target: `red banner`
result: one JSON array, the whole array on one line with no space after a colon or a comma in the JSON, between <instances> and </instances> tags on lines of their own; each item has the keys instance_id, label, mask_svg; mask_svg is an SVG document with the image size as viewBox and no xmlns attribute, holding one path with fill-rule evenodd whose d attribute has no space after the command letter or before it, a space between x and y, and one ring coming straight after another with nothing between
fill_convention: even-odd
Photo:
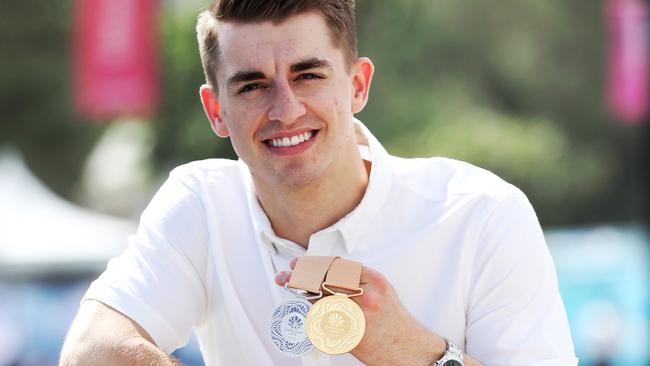
<instances>
[{"instance_id":1,"label":"red banner","mask_svg":"<svg viewBox=\"0 0 650 366\"><path fill-rule=\"evenodd\" d=\"M605 17L608 34L608 82L606 96L608 106L614 116L621 121L633 124L643 122L648 115L649 99L649 68L648 6L644 0L608 0L605 9Z\"/></svg>"},{"instance_id":2,"label":"red banner","mask_svg":"<svg viewBox=\"0 0 650 366\"><path fill-rule=\"evenodd\" d=\"M157 35L158 0L76 0L74 36L75 44L75 101L77 109L84 117L94 120L108 120L126 116L147 117L154 113L158 100Z\"/></svg>"}]
</instances>

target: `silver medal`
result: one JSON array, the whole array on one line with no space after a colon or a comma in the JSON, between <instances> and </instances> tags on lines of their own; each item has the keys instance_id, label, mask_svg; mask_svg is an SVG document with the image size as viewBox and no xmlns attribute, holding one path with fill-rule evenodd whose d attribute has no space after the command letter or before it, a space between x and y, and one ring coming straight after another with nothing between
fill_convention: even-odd
<instances>
[{"instance_id":1,"label":"silver medal","mask_svg":"<svg viewBox=\"0 0 650 366\"><path fill-rule=\"evenodd\" d=\"M292 290L286 286L284 287L297 296L276 306L272 314L270 328L270 336L273 344L283 354L293 357L299 357L311 352L314 348L306 333L306 317L312 305L308 300L322 297L322 293L317 296L307 297Z\"/></svg>"}]
</instances>

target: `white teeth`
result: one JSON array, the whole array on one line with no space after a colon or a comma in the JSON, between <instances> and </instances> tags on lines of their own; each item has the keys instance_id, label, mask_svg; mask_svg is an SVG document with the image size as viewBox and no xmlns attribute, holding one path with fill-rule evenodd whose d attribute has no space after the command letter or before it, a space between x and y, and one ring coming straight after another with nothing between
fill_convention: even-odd
<instances>
[{"instance_id":1,"label":"white teeth","mask_svg":"<svg viewBox=\"0 0 650 366\"><path fill-rule=\"evenodd\" d=\"M304 142L310 140L313 135L312 131L307 131L299 135L296 135L289 137L278 138L270 140L270 144L275 147L285 147L294 146Z\"/></svg>"}]
</instances>

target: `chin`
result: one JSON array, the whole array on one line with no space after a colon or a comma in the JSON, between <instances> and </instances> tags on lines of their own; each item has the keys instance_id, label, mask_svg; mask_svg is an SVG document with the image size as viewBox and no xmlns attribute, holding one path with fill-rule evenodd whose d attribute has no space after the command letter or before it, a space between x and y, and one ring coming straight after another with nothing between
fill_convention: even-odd
<instances>
[{"instance_id":1,"label":"chin","mask_svg":"<svg viewBox=\"0 0 650 366\"><path fill-rule=\"evenodd\" d=\"M314 184L317 180L315 175L311 172L300 172L292 171L290 172L280 172L277 180L280 184L288 188L293 189L299 189L308 187Z\"/></svg>"}]
</instances>

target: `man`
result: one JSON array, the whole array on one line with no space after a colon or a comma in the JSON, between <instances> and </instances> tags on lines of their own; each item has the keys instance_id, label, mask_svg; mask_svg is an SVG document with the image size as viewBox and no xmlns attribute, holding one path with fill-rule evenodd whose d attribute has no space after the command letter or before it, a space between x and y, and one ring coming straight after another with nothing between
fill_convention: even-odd
<instances>
[{"instance_id":1,"label":"man","mask_svg":"<svg viewBox=\"0 0 650 366\"><path fill-rule=\"evenodd\" d=\"M197 32L207 84L200 88L201 101L215 134L230 138L240 161L214 159L191 163L175 169L142 215L140 227L123 256L112 260L104 274L90 286L62 351L62 364L176 364L168 354L185 343L195 326L206 364L287 365L433 365L459 346L466 354L461 362L443 365L576 365L576 361L552 263L533 210L521 192L490 173L464 163L441 158L408 160L390 156L354 115L365 107L373 74L372 61L357 57L353 0L216 0L199 18ZM334 255L362 262L361 286L365 295L354 298L364 312L367 328L361 343L348 354L336 356L315 353L299 358L290 358L274 350L268 334L270 312L287 293L280 287L288 281L296 257L307 255Z\"/></svg>"}]
</instances>

